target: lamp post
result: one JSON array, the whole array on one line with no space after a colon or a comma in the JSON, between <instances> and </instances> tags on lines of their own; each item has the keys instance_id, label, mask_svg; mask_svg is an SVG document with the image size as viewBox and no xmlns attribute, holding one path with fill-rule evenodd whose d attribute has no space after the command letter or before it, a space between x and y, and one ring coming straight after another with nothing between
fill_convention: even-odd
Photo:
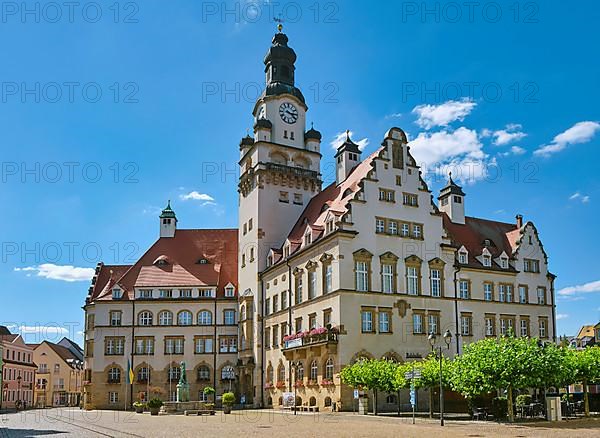
<instances>
[{"instance_id":1,"label":"lamp post","mask_svg":"<svg viewBox=\"0 0 600 438\"><path fill-rule=\"evenodd\" d=\"M440 410L440 425L444 427L444 403L443 380L443 360L442 345L436 347L436 336L433 332L428 336L428 340L431 346L432 351L434 352L439 359L440 364L439 373L439 388ZM452 333L448 329L443 336L447 349L449 349L452 338Z\"/></svg>"},{"instance_id":2,"label":"lamp post","mask_svg":"<svg viewBox=\"0 0 600 438\"><path fill-rule=\"evenodd\" d=\"M294 405L294 415L297 415L296 403L297 401L296 384L297 374L297 367L300 366L301 362L299 361L291 361L290 364L292 370L293 376L293 385Z\"/></svg>"},{"instance_id":3,"label":"lamp post","mask_svg":"<svg viewBox=\"0 0 600 438\"><path fill-rule=\"evenodd\" d=\"M18 386L17 402L22 406L21 399L21 380L22 378L20 374L17 378Z\"/></svg>"}]
</instances>

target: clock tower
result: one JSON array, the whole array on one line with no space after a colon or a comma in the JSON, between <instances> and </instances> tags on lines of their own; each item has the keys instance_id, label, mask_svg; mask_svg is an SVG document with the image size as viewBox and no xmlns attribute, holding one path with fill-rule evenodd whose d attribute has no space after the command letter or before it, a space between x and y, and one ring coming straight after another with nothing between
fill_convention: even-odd
<instances>
[{"instance_id":1,"label":"clock tower","mask_svg":"<svg viewBox=\"0 0 600 438\"><path fill-rule=\"evenodd\" d=\"M308 109L303 94L295 85L295 69L296 53L288 45L288 37L282 32L280 26L264 59L266 87L253 108L254 126L254 136L246 136L240 143L239 218L239 266L238 277L240 296L240 306L252 306L254 312L246 311L246 315L252 315L253 320L240 322L241 349L239 353L243 366L241 370L242 393L257 406L261 406L264 381L262 358L262 330L260 321L264 312L264 292L260 274L273 262L268 257L271 249L280 249L285 242L289 233L311 199L321 191L320 154L321 134L313 128L306 130L306 113Z\"/></svg>"}]
</instances>

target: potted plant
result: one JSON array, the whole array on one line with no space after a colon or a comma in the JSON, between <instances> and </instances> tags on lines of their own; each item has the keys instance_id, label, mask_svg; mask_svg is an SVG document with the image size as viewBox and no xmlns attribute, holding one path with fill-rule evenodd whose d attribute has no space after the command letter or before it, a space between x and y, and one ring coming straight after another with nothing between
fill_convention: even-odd
<instances>
[{"instance_id":1,"label":"potted plant","mask_svg":"<svg viewBox=\"0 0 600 438\"><path fill-rule=\"evenodd\" d=\"M161 399L155 398L151 400L150 400L147 405L149 409L152 416L154 416L158 415L160 409L163 405L163 401Z\"/></svg>"},{"instance_id":2,"label":"potted plant","mask_svg":"<svg viewBox=\"0 0 600 438\"><path fill-rule=\"evenodd\" d=\"M230 414L233 406L236 400L235 397L234 393L230 392L229 392L222 394L222 402L225 414Z\"/></svg>"},{"instance_id":3,"label":"potted plant","mask_svg":"<svg viewBox=\"0 0 600 438\"><path fill-rule=\"evenodd\" d=\"M203 394L207 396L207 397L214 396L215 392L216 392L214 388L210 386L208 386L203 389Z\"/></svg>"},{"instance_id":4,"label":"potted plant","mask_svg":"<svg viewBox=\"0 0 600 438\"><path fill-rule=\"evenodd\" d=\"M134 407L136 413L140 414L144 412L146 405L146 404L140 401L137 401L133 403L133 407Z\"/></svg>"}]
</instances>

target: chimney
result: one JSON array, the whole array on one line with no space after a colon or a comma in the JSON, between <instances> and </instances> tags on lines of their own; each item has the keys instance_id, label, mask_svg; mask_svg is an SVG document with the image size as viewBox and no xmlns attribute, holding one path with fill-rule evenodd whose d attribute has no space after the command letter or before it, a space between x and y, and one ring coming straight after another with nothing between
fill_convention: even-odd
<instances>
[{"instance_id":1,"label":"chimney","mask_svg":"<svg viewBox=\"0 0 600 438\"><path fill-rule=\"evenodd\" d=\"M523 224L523 216L520 214L519 213L516 217L516 225L518 229L522 228Z\"/></svg>"}]
</instances>

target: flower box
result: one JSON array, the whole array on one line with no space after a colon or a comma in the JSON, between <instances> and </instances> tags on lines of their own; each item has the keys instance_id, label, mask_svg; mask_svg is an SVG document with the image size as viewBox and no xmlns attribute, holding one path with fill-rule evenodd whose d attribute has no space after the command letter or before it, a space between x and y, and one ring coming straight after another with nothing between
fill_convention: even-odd
<instances>
[{"instance_id":1,"label":"flower box","mask_svg":"<svg viewBox=\"0 0 600 438\"><path fill-rule=\"evenodd\" d=\"M266 382L264 386L266 390L267 389L270 389L274 387L273 383L271 382Z\"/></svg>"},{"instance_id":2,"label":"flower box","mask_svg":"<svg viewBox=\"0 0 600 438\"><path fill-rule=\"evenodd\" d=\"M299 388L304 387L304 382L302 380L298 380L294 383L294 387Z\"/></svg>"},{"instance_id":3,"label":"flower box","mask_svg":"<svg viewBox=\"0 0 600 438\"><path fill-rule=\"evenodd\" d=\"M285 388L286 386L286 385L285 381L279 381L276 383L276 387L280 389Z\"/></svg>"},{"instance_id":4,"label":"flower box","mask_svg":"<svg viewBox=\"0 0 600 438\"><path fill-rule=\"evenodd\" d=\"M326 387L336 386L335 385L335 383L331 380L323 379L321 382L321 386Z\"/></svg>"}]
</instances>

